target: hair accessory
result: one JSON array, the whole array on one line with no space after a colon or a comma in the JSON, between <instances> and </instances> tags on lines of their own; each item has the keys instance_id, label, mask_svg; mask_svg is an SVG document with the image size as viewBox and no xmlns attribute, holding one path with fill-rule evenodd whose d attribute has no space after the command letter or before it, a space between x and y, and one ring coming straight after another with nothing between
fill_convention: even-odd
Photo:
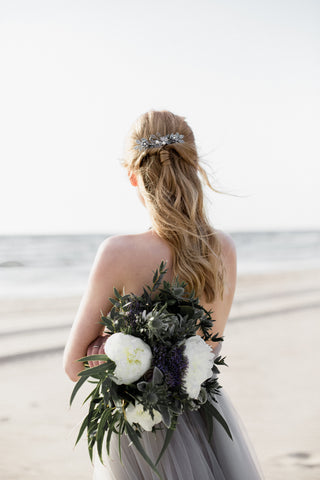
<instances>
[{"instance_id":1,"label":"hair accessory","mask_svg":"<svg viewBox=\"0 0 320 480\"><path fill-rule=\"evenodd\" d=\"M184 143L184 135L181 135L177 132L161 136L158 132L155 136L154 134L149 137L149 139L143 138L136 140L137 145L133 148L138 149L141 151L150 148L155 148L164 146L169 144L178 143Z\"/></svg>"}]
</instances>

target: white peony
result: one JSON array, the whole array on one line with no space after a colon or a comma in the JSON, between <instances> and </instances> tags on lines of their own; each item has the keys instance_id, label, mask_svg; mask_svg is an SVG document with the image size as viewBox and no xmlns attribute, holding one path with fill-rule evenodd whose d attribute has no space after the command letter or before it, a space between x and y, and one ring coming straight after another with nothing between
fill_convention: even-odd
<instances>
[{"instance_id":1,"label":"white peony","mask_svg":"<svg viewBox=\"0 0 320 480\"><path fill-rule=\"evenodd\" d=\"M152 353L151 348L141 339L137 337L119 332L111 335L106 342L104 349L107 356L116 363L116 367L114 371L114 376L118 378L114 383L121 384L129 384L136 381L151 367Z\"/></svg>"},{"instance_id":2,"label":"white peony","mask_svg":"<svg viewBox=\"0 0 320 480\"><path fill-rule=\"evenodd\" d=\"M143 405L140 403L136 403L136 405L129 403L125 411L127 420L132 426L132 423L137 423L141 425L145 429L143 430L151 431L153 426L154 425L162 421L162 416L157 410L153 409L154 417L153 421L152 418L148 410L143 411Z\"/></svg>"},{"instance_id":3,"label":"white peony","mask_svg":"<svg viewBox=\"0 0 320 480\"><path fill-rule=\"evenodd\" d=\"M184 354L188 359L188 366L184 378L184 385L186 392L191 398L195 399L199 396L201 385L204 381L212 376L212 369L214 362L215 354L210 346L198 334L187 339L185 343L185 349Z\"/></svg>"}]
</instances>

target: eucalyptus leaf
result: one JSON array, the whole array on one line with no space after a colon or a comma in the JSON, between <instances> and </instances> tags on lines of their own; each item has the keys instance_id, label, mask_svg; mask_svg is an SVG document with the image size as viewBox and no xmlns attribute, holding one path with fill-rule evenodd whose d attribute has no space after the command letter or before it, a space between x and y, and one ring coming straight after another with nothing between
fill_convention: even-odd
<instances>
[{"instance_id":1,"label":"eucalyptus leaf","mask_svg":"<svg viewBox=\"0 0 320 480\"><path fill-rule=\"evenodd\" d=\"M120 307L120 303L115 299L113 298L109 298L109 300L114 306L118 308Z\"/></svg>"},{"instance_id":2,"label":"eucalyptus leaf","mask_svg":"<svg viewBox=\"0 0 320 480\"><path fill-rule=\"evenodd\" d=\"M146 381L141 381L137 383L137 386L138 390L142 392L145 391L148 384Z\"/></svg>"},{"instance_id":3,"label":"eucalyptus leaf","mask_svg":"<svg viewBox=\"0 0 320 480\"><path fill-rule=\"evenodd\" d=\"M176 427L176 425L177 417L174 417L171 427L167 429L167 430L165 438L164 443L161 450L157 460L155 464L156 465L158 464L164 452L168 446L174 431L175 431Z\"/></svg>"},{"instance_id":4,"label":"eucalyptus leaf","mask_svg":"<svg viewBox=\"0 0 320 480\"><path fill-rule=\"evenodd\" d=\"M110 387L110 394L115 406L117 407L121 407L122 406L122 402L120 397L118 396L117 385L114 383L112 383Z\"/></svg>"},{"instance_id":5,"label":"eucalyptus leaf","mask_svg":"<svg viewBox=\"0 0 320 480\"><path fill-rule=\"evenodd\" d=\"M163 423L164 423L167 428L170 428L171 422L171 416L168 408L164 406L160 405L162 406L158 406L158 409L162 416Z\"/></svg>"},{"instance_id":6,"label":"eucalyptus leaf","mask_svg":"<svg viewBox=\"0 0 320 480\"><path fill-rule=\"evenodd\" d=\"M84 377L88 377L95 374L100 373L106 372L106 370L110 368L109 364L107 362L91 368L88 368L80 372L78 375Z\"/></svg>"},{"instance_id":7,"label":"eucalyptus leaf","mask_svg":"<svg viewBox=\"0 0 320 480\"><path fill-rule=\"evenodd\" d=\"M83 405L88 401L90 397L93 397L99 392L100 388L100 382L91 392L85 399L83 402ZM84 376L83 378L85 378Z\"/></svg>"},{"instance_id":8,"label":"eucalyptus leaf","mask_svg":"<svg viewBox=\"0 0 320 480\"><path fill-rule=\"evenodd\" d=\"M213 418L208 408L207 409L207 404L204 404L202 407L203 410L206 418L206 424L208 432L208 439L210 443L212 439L213 429Z\"/></svg>"},{"instance_id":9,"label":"eucalyptus leaf","mask_svg":"<svg viewBox=\"0 0 320 480\"><path fill-rule=\"evenodd\" d=\"M123 429L121 428L119 428L118 438L118 442L119 458L122 465L123 465L121 451L121 438L123 431ZM123 427L123 418L121 415L121 427Z\"/></svg>"},{"instance_id":10,"label":"eucalyptus leaf","mask_svg":"<svg viewBox=\"0 0 320 480\"><path fill-rule=\"evenodd\" d=\"M106 439L106 442L107 454L110 455L110 442L113 431L113 419L109 422L108 427Z\"/></svg>"},{"instance_id":11,"label":"eucalyptus leaf","mask_svg":"<svg viewBox=\"0 0 320 480\"><path fill-rule=\"evenodd\" d=\"M153 372L152 383L157 384L161 384L163 380L163 374L161 370L156 366L155 366L153 370Z\"/></svg>"},{"instance_id":12,"label":"eucalyptus leaf","mask_svg":"<svg viewBox=\"0 0 320 480\"><path fill-rule=\"evenodd\" d=\"M119 299L121 296L118 290L114 287L114 289L113 287L114 293L117 299Z\"/></svg>"},{"instance_id":13,"label":"eucalyptus leaf","mask_svg":"<svg viewBox=\"0 0 320 480\"><path fill-rule=\"evenodd\" d=\"M208 402L206 403L208 411L211 413L222 426L224 428L231 440L233 440L233 438L230 430L225 420L217 409L217 408L213 406L210 402Z\"/></svg>"},{"instance_id":14,"label":"eucalyptus leaf","mask_svg":"<svg viewBox=\"0 0 320 480\"><path fill-rule=\"evenodd\" d=\"M198 400L200 404L203 404L207 402L207 398L208 398L206 389L203 386L200 390L200 392L197 400Z\"/></svg>"},{"instance_id":15,"label":"eucalyptus leaf","mask_svg":"<svg viewBox=\"0 0 320 480\"><path fill-rule=\"evenodd\" d=\"M81 426L76 440L75 445L76 446L82 436L84 431L88 424L89 414L89 412L83 421Z\"/></svg>"},{"instance_id":16,"label":"eucalyptus leaf","mask_svg":"<svg viewBox=\"0 0 320 480\"><path fill-rule=\"evenodd\" d=\"M80 358L79 360L78 358L79 363L81 360L82 362L87 361L106 361L110 360L108 356L104 354L94 354L96 355L92 355Z\"/></svg>"},{"instance_id":17,"label":"eucalyptus leaf","mask_svg":"<svg viewBox=\"0 0 320 480\"><path fill-rule=\"evenodd\" d=\"M135 431L130 424L126 420L125 427L127 432L130 439L144 459L158 476L161 480L163 480L159 472L156 467L156 466L149 457L142 446L138 437Z\"/></svg>"},{"instance_id":18,"label":"eucalyptus leaf","mask_svg":"<svg viewBox=\"0 0 320 480\"><path fill-rule=\"evenodd\" d=\"M71 395L70 400L70 406L71 406L76 394L80 388L85 382L86 381L86 377L83 377L79 379L74 388Z\"/></svg>"},{"instance_id":19,"label":"eucalyptus leaf","mask_svg":"<svg viewBox=\"0 0 320 480\"><path fill-rule=\"evenodd\" d=\"M106 318L103 322L103 323L112 334L114 331L114 326L112 320L110 318Z\"/></svg>"},{"instance_id":20,"label":"eucalyptus leaf","mask_svg":"<svg viewBox=\"0 0 320 480\"><path fill-rule=\"evenodd\" d=\"M102 444L105 431L105 426L106 426L109 414L109 409L107 409L102 413L98 428L96 436L98 454L101 461L102 462L103 462L102 457Z\"/></svg>"}]
</instances>

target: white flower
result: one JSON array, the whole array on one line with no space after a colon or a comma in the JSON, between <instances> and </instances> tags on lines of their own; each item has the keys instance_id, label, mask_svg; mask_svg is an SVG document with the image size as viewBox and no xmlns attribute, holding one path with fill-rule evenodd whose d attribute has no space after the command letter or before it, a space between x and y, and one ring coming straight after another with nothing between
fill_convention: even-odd
<instances>
[{"instance_id":1,"label":"white flower","mask_svg":"<svg viewBox=\"0 0 320 480\"><path fill-rule=\"evenodd\" d=\"M153 421L152 418L148 410L143 411L143 405L137 402L135 406L130 402L125 411L127 420L132 426L133 422L141 425L145 429L143 430L151 431L153 426L154 425L162 421L162 416L157 410L153 409L154 419Z\"/></svg>"},{"instance_id":2,"label":"white flower","mask_svg":"<svg viewBox=\"0 0 320 480\"><path fill-rule=\"evenodd\" d=\"M188 338L185 343L185 349L184 354L188 360L188 366L184 378L184 386L187 394L192 398L196 399L200 393L201 385L204 381L212 376L212 369L214 362L215 354L212 349L197 333L196 335Z\"/></svg>"},{"instance_id":3,"label":"white flower","mask_svg":"<svg viewBox=\"0 0 320 480\"><path fill-rule=\"evenodd\" d=\"M152 353L151 348L141 339L137 337L119 332L111 335L105 344L104 350L107 356L116 363L116 367L114 371L114 375L118 379L114 383L121 384L129 384L136 381L151 367Z\"/></svg>"}]
</instances>

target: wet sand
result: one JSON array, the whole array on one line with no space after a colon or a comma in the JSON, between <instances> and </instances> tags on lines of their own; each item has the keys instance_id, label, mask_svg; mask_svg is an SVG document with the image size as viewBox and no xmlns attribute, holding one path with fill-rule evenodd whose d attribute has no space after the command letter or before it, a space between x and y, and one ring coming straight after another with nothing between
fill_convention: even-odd
<instances>
[{"instance_id":1,"label":"wet sand","mask_svg":"<svg viewBox=\"0 0 320 480\"><path fill-rule=\"evenodd\" d=\"M239 276L234 302L225 331L222 352L229 367L221 367L220 382L227 391L245 426L266 478L272 480L314 480L320 478L320 413L319 409L320 323L320 269L294 272ZM82 407L81 402L85 397L84 390L71 408L67 405L74 384L66 377L62 368L62 356L63 346L80 301L78 297L54 299L4 300L0 302L0 378L2 394L0 400L0 442L1 448L0 479L86 480L92 478L92 469L84 439L73 449L79 423L86 413L86 406Z\"/></svg>"}]
</instances>

